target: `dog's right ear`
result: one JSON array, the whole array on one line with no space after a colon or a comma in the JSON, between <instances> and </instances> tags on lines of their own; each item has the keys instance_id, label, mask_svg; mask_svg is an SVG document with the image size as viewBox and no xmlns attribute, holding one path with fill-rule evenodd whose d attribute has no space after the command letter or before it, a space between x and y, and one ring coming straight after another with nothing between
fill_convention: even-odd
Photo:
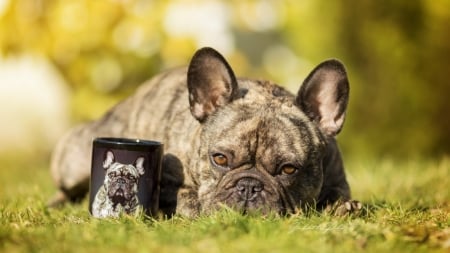
<instances>
[{"instance_id":1,"label":"dog's right ear","mask_svg":"<svg viewBox=\"0 0 450 253\"><path fill-rule=\"evenodd\" d=\"M143 175L145 172L144 166L142 165L144 165L144 161L145 161L144 157L138 157L136 161L135 162L135 166L139 174L139 175Z\"/></svg>"},{"instance_id":2,"label":"dog's right ear","mask_svg":"<svg viewBox=\"0 0 450 253\"><path fill-rule=\"evenodd\" d=\"M103 168L105 169L109 168L110 165L114 163L115 157L114 159L114 155L112 151L108 150L105 155L105 158L103 164Z\"/></svg>"},{"instance_id":3,"label":"dog's right ear","mask_svg":"<svg viewBox=\"0 0 450 253\"><path fill-rule=\"evenodd\" d=\"M349 83L344 65L339 60L331 59L320 64L311 72L304 82L299 90L296 101L300 107L312 121L318 125L322 132L329 136L334 136L339 133L343 125L345 118L345 114L349 97Z\"/></svg>"},{"instance_id":4,"label":"dog's right ear","mask_svg":"<svg viewBox=\"0 0 450 253\"><path fill-rule=\"evenodd\" d=\"M189 65L187 77L187 82L189 93L189 100L191 113L198 121L202 122L218 108L228 103L234 98L237 91L237 82L234 74L231 68L222 55L215 50L207 47L199 50L195 53Z\"/></svg>"}]
</instances>

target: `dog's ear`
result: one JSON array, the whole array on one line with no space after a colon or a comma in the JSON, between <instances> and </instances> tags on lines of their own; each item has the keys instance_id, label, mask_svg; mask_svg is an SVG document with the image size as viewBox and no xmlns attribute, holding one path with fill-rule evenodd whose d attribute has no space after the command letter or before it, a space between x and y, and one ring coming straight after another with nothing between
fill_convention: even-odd
<instances>
[{"instance_id":1,"label":"dog's ear","mask_svg":"<svg viewBox=\"0 0 450 253\"><path fill-rule=\"evenodd\" d=\"M202 122L218 108L226 104L232 100L237 90L237 82L234 74L231 68L222 55L212 48L202 48L195 53L189 65L187 77L187 82L189 93L189 100L191 113L198 121Z\"/></svg>"},{"instance_id":2,"label":"dog's ear","mask_svg":"<svg viewBox=\"0 0 450 253\"><path fill-rule=\"evenodd\" d=\"M322 132L329 136L333 136L339 133L343 125L345 118L345 113L349 96L349 83L344 65L338 60L333 59L321 63L310 73L303 83L297 95L296 102L309 118L318 125Z\"/></svg>"},{"instance_id":3,"label":"dog's ear","mask_svg":"<svg viewBox=\"0 0 450 253\"><path fill-rule=\"evenodd\" d=\"M145 161L144 157L138 157L135 162L135 166L139 174L139 175L143 175L145 171L144 168L144 161Z\"/></svg>"},{"instance_id":4,"label":"dog's ear","mask_svg":"<svg viewBox=\"0 0 450 253\"><path fill-rule=\"evenodd\" d=\"M105 158L103 164L103 168L105 169L109 168L109 167L113 162L114 164L115 157L114 159L114 155L112 151L108 150L105 155Z\"/></svg>"}]
</instances>

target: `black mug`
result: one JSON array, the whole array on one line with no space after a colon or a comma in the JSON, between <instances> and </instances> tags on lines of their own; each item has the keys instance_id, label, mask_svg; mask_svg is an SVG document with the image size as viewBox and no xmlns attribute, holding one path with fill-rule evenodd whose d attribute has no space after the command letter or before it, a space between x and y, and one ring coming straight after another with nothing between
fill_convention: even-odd
<instances>
[{"instance_id":1,"label":"black mug","mask_svg":"<svg viewBox=\"0 0 450 253\"><path fill-rule=\"evenodd\" d=\"M119 138L96 138L93 143L91 171L90 190L89 209L91 214L95 217L101 218L112 217L118 217L122 214L134 214L140 210L146 214L151 216L157 213L159 205L159 196L161 172L161 167L163 152L163 144L159 142L146 140Z\"/></svg>"}]
</instances>

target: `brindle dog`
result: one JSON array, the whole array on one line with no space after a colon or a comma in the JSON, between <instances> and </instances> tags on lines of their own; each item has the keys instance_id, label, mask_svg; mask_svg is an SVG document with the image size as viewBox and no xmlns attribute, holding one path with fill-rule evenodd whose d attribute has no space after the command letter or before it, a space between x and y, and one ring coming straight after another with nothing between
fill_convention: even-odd
<instances>
[{"instance_id":1,"label":"brindle dog","mask_svg":"<svg viewBox=\"0 0 450 253\"><path fill-rule=\"evenodd\" d=\"M176 213L191 217L211 212L225 205L243 213L254 212L265 214L272 212L281 214L294 213L306 207L317 207L321 209L339 202L337 213L341 214L362 208L358 201L351 201L349 185L346 180L342 160L334 136L340 132L344 122L349 93L349 84L344 66L338 60L327 60L318 65L305 80L296 95L269 81L237 78L223 56L210 47L196 51L187 69L178 69L159 74L147 82L132 96L114 107L99 120L77 127L62 139L53 156L51 170L60 192L51 203L61 203L68 199L74 201L83 197L88 190L88 185L92 139L98 136L126 137L161 140L165 146L161 187L160 208L167 215Z\"/></svg>"}]
</instances>

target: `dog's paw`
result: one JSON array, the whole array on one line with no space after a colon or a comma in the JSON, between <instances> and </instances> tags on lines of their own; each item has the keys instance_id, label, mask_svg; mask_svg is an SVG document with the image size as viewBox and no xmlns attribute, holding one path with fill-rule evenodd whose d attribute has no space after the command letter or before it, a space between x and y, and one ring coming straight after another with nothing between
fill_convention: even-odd
<instances>
[{"instance_id":1,"label":"dog's paw","mask_svg":"<svg viewBox=\"0 0 450 253\"><path fill-rule=\"evenodd\" d=\"M344 216L354 214L358 215L361 211L363 206L362 205L359 201L355 200L350 200L346 201L339 201L333 204L326 207L325 212L335 216Z\"/></svg>"},{"instance_id":2,"label":"dog's paw","mask_svg":"<svg viewBox=\"0 0 450 253\"><path fill-rule=\"evenodd\" d=\"M362 209L362 205L359 201L355 200L348 200L350 201L346 201L337 206L335 210L334 211L334 215L339 216L343 216L351 214L359 214Z\"/></svg>"}]
</instances>

